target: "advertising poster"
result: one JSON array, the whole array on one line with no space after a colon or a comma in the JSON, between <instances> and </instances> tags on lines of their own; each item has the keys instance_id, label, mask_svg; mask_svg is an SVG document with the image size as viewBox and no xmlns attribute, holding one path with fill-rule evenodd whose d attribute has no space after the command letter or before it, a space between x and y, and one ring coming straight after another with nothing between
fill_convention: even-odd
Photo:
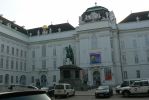
<instances>
[{"instance_id":1,"label":"advertising poster","mask_svg":"<svg viewBox=\"0 0 149 100\"><path fill-rule=\"evenodd\" d=\"M101 62L101 54L99 53L90 53L90 64L100 64Z\"/></svg>"}]
</instances>

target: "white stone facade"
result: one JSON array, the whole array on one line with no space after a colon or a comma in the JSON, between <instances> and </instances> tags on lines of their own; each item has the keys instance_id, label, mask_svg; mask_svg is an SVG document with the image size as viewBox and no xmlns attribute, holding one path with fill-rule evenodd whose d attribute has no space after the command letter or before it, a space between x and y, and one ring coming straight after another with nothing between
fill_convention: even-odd
<instances>
[{"instance_id":1,"label":"white stone facade","mask_svg":"<svg viewBox=\"0 0 149 100\"><path fill-rule=\"evenodd\" d=\"M64 49L67 46L71 45L74 55L75 64L83 69L84 69L81 73L82 82L86 81L88 85L108 84L115 85L119 83L124 79L141 78L149 78L149 24L149 20L125 23L116 24L116 19L112 11L108 15L111 16L100 21L94 21L87 23L80 21L80 24L75 30L62 32L60 31L56 33L52 34L48 34L33 36L28 36L17 31L7 26L0 23L0 85L5 84L13 84L36 85L47 86L51 86L59 82L60 76L60 72L58 68L66 63L66 53ZM91 55L95 55L100 62L91 63ZM108 16L106 13L106 17Z\"/></svg>"}]
</instances>

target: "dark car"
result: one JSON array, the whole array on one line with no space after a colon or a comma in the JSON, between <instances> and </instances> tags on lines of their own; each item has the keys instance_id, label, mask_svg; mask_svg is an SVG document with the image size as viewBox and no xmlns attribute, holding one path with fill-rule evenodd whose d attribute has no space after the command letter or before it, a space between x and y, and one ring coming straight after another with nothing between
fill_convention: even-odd
<instances>
[{"instance_id":1,"label":"dark car","mask_svg":"<svg viewBox=\"0 0 149 100\"><path fill-rule=\"evenodd\" d=\"M0 85L0 92L4 92L15 91L20 91L33 90L38 90L38 88L34 86L28 85L20 85L17 84L13 85Z\"/></svg>"},{"instance_id":2,"label":"dark car","mask_svg":"<svg viewBox=\"0 0 149 100\"><path fill-rule=\"evenodd\" d=\"M100 86L96 89L95 94L96 99L98 97L111 97L113 94L113 90L111 86L105 85L101 85L103 86Z\"/></svg>"},{"instance_id":3,"label":"dark car","mask_svg":"<svg viewBox=\"0 0 149 100\"><path fill-rule=\"evenodd\" d=\"M9 92L1 92L0 95L0 100L51 100L50 97L48 97L45 91L33 90L35 91L25 91L13 92L15 91Z\"/></svg>"},{"instance_id":4,"label":"dark car","mask_svg":"<svg viewBox=\"0 0 149 100\"><path fill-rule=\"evenodd\" d=\"M48 96L53 97L54 97L54 86L51 86L49 87L47 92Z\"/></svg>"}]
</instances>

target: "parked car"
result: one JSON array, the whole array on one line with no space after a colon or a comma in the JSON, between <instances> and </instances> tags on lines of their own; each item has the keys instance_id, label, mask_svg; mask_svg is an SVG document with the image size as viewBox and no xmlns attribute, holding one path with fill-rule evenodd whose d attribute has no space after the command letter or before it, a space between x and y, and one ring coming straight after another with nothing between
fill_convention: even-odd
<instances>
[{"instance_id":1,"label":"parked car","mask_svg":"<svg viewBox=\"0 0 149 100\"><path fill-rule=\"evenodd\" d=\"M73 87L72 88L71 84L64 83L60 83L60 84L55 85L54 95L55 97L59 96L63 96L67 97L70 96L74 96L75 95L75 91Z\"/></svg>"},{"instance_id":2,"label":"parked car","mask_svg":"<svg viewBox=\"0 0 149 100\"><path fill-rule=\"evenodd\" d=\"M38 90L38 88L34 86L28 85L24 85L15 84L11 85L0 85L0 92L4 92L15 91L19 91L32 90Z\"/></svg>"},{"instance_id":3,"label":"parked car","mask_svg":"<svg viewBox=\"0 0 149 100\"><path fill-rule=\"evenodd\" d=\"M55 90L54 86L50 86L48 89L48 93L47 91L48 96L53 97L54 96L54 92Z\"/></svg>"},{"instance_id":4,"label":"parked car","mask_svg":"<svg viewBox=\"0 0 149 100\"><path fill-rule=\"evenodd\" d=\"M47 93L49 88L47 87L46 87L42 87L39 89L46 91Z\"/></svg>"},{"instance_id":5,"label":"parked car","mask_svg":"<svg viewBox=\"0 0 149 100\"><path fill-rule=\"evenodd\" d=\"M38 87L30 85L25 87L28 87L26 88L34 89L38 89Z\"/></svg>"},{"instance_id":6,"label":"parked car","mask_svg":"<svg viewBox=\"0 0 149 100\"><path fill-rule=\"evenodd\" d=\"M132 85L124 87L123 86L120 90L120 94L121 94L125 97L132 95L143 94L149 94L149 80L141 80L139 81L135 81Z\"/></svg>"},{"instance_id":7,"label":"parked car","mask_svg":"<svg viewBox=\"0 0 149 100\"><path fill-rule=\"evenodd\" d=\"M133 84L135 81L139 81L141 79L130 79L128 80L124 80L121 84L116 86L115 89L116 93L119 94L120 94L120 89L123 87L129 86Z\"/></svg>"},{"instance_id":8,"label":"parked car","mask_svg":"<svg viewBox=\"0 0 149 100\"><path fill-rule=\"evenodd\" d=\"M95 98L100 97L111 97L113 94L113 90L111 86L107 85L102 85L98 87L95 92Z\"/></svg>"},{"instance_id":9,"label":"parked car","mask_svg":"<svg viewBox=\"0 0 149 100\"><path fill-rule=\"evenodd\" d=\"M46 91L48 96L53 97L54 95L54 86L51 86L47 87L42 87L41 90Z\"/></svg>"},{"instance_id":10,"label":"parked car","mask_svg":"<svg viewBox=\"0 0 149 100\"><path fill-rule=\"evenodd\" d=\"M35 91L31 90L33 91L19 91L15 92L17 91L13 92L15 91L7 92L1 92L0 95L0 100L51 100L50 97L48 97L45 91L33 90Z\"/></svg>"}]
</instances>

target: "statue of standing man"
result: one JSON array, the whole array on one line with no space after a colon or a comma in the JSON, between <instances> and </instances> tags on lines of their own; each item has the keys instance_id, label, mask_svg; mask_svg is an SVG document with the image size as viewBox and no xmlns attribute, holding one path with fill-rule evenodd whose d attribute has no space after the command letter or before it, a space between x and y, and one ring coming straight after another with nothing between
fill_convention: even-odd
<instances>
[{"instance_id":1,"label":"statue of standing man","mask_svg":"<svg viewBox=\"0 0 149 100\"><path fill-rule=\"evenodd\" d=\"M70 62L71 62L71 64L74 64L74 54L73 53L72 47L70 45L68 47L65 47L65 50L66 50L66 62L70 64ZM70 60L68 61L68 60ZM71 61L69 62L69 61Z\"/></svg>"}]
</instances>

